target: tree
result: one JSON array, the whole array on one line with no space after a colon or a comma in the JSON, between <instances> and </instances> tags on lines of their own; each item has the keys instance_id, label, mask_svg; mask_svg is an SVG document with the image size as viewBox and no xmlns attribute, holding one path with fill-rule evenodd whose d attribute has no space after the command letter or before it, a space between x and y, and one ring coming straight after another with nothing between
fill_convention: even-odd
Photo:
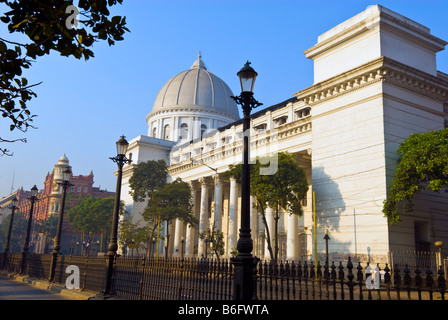
<instances>
[{"instance_id":1,"label":"tree","mask_svg":"<svg viewBox=\"0 0 448 320\"><path fill-rule=\"evenodd\" d=\"M73 230L78 232L82 232L86 234L88 239L87 242L89 248L94 235L102 233L106 235L105 239L110 231L112 218L114 207L114 197L99 198L95 198L90 195L80 198L79 203L67 211L67 219L71 222ZM125 214L124 204L125 203L121 202L120 214Z\"/></svg>"},{"instance_id":2,"label":"tree","mask_svg":"<svg viewBox=\"0 0 448 320\"><path fill-rule=\"evenodd\" d=\"M205 231L201 233L199 233L199 238L207 240L210 244L211 249L214 254L215 254L218 261L220 260L220 256L224 254L225 253L225 249L224 236L223 232L219 230L215 230L215 224L213 224L213 228L209 228Z\"/></svg>"},{"instance_id":3,"label":"tree","mask_svg":"<svg viewBox=\"0 0 448 320\"><path fill-rule=\"evenodd\" d=\"M309 187L307 182L305 171L298 165L293 155L286 152L282 152L270 157L257 158L256 163L250 166L250 194L256 198L255 206L262 217L262 221L265 226L268 249L272 260L277 260L278 256L278 222L281 208L289 214L302 215L303 213L301 202L305 197ZM242 163L235 166L230 166L229 174L234 177L240 182L242 170ZM266 218L266 209L269 207L274 210L274 230L270 230ZM261 174L267 167L277 164L277 170L268 174ZM274 251L271 244L271 232L274 231Z\"/></svg>"},{"instance_id":4,"label":"tree","mask_svg":"<svg viewBox=\"0 0 448 320\"><path fill-rule=\"evenodd\" d=\"M34 227L34 230L39 233L42 233L45 237L47 239L47 243L51 243L52 246L54 238L56 235L59 218L59 214L52 214L54 215L50 215L47 219L44 219L37 221Z\"/></svg>"},{"instance_id":5,"label":"tree","mask_svg":"<svg viewBox=\"0 0 448 320\"><path fill-rule=\"evenodd\" d=\"M136 202L137 201L142 202L146 200L151 197L152 193L158 188L163 187L166 183L167 177L166 162L163 160L154 161L156 160L152 160L140 163L133 167L133 173L129 181L129 185L131 190L130 194Z\"/></svg>"},{"instance_id":6,"label":"tree","mask_svg":"<svg viewBox=\"0 0 448 320\"><path fill-rule=\"evenodd\" d=\"M166 162L163 160L148 160L150 161L139 163L133 167L133 174L129 180L129 184L131 191L129 192L135 201L143 202L147 202L151 199L153 192L162 187L166 184L167 177ZM146 207L146 214L143 212L143 220L146 224L146 226L150 233L148 241L152 241L156 229L160 228L159 221L160 219L156 216L151 214ZM148 257L151 246L148 243Z\"/></svg>"},{"instance_id":7,"label":"tree","mask_svg":"<svg viewBox=\"0 0 448 320\"><path fill-rule=\"evenodd\" d=\"M10 253L18 253L22 251L28 224L27 214L19 212L16 212L14 215L10 241ZM10 214L4 218L0 227L0 250L3 250L5 248L7 239L8 232L11 219L11 214Z\"/></svg>"},{"instance_id":8,"label":"tree","mask_svg":"<svg viewBox=\"0 0 448 320\"><path fill-rule=\"evenodd\" d=\"M398 204L404 201L405 207L405 212L411 212L413 209L413 195L423 190L431 190L437 192L448 188L448 128L437 131L432 131L424 133L415 133L411 135L400 144L396 152L399 156L396 172L389 189L388 195L383 205L383 212L389 223L392 224L400 221L400 217L398 211Z\"/></svg>"},{"instance_id":9,"label":"tree","mask_svg":"<svg viewBox=\"0 0 448 320\"><path fill-rule=\"evenodd\" d=\"M143 225L142 227L140 223L132 223L132 220L128 217L127 219L123 219L120 223L119 234L120 232L119 241L122 247L136 249L137 257L139 254L139 250L144 248L149 243L149 239L151 239L150 234L149 225Z\"/></svg>"},{"instance_id":10,"label":"tree","mask_svg":"<svg viewBox=\"0 0 448 320\"><path fill-rule=\"evenodd\" d=\"M190 185L179 178L159 188L155 191L152 194L145 209L142 214L143 218L147 221L152 221L155 225L160 223L160 219L166 221L168 227L169 222L174 219L179 219L188 224L193 225L197 223L197 219L193 216L192 211L193 206ZM152 229L155 230L156 226Z\"/></svg>"},{"instance_id":11,"label":"tree","mask_svg":"<svg viewBox=\"0 0 448 320\"><path fill-rule=\"evenodd\" d=\"M124 32L129 32L126 26L126 17L116 16L109 19L109 8L119 3L123 0L80 0L77 6L73 5L74 0L52 0L38 1L22 0L14 1L0 0L1 3L7 7L0 19L3 23L7 24L10 34L21 34L26 36L30 41L17 43L15 38L6 39L4 35L0 36L0 112L3 118L8 118L10 122L10 132L16 129L25 132L29 128L35 128L32 123L35 116L29 109L27 103L37 94L31 89L41 83L29 84L27 78L22 75L24 69L29 69L34 61L39 57L47 55L53 52L58 52L63 56L87 60L94 57L94 52L90 49L96 41L106 40L110 46L123 39ZM10 151L5 148L0 148L0 155L13 155ZM26 141L25 138L9 140L0 138L0 142ZM80 21L76 20L77 13L82 17Z\"/></svg>"}]
</instances>

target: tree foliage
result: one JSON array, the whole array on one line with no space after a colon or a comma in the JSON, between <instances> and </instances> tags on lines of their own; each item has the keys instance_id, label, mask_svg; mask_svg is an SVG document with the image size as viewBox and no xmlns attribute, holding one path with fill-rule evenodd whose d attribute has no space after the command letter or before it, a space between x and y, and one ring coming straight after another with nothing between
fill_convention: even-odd
<instances>
[{"instance_id":1,"label":"tree foliage","mask_svg":"<svg viewBox=\"0 0 448 320\"><path fill-rule=\"evenodd\" d=\"M217 230L215 229L215 225L213 224L212 228L208 228L205 232L199 233L199 238L205 240L209 243L211 250L216 257L218 261L220 260L220 256L222 256L225 252L224 234L221 230Z\"/></svg>"},{"instance_id":2,"label":"tree foliage","mask_svg":"<svg viewBox=\"0 0 448 320\"><path fill-rule=\"evenodd\" d=\"M144 249L149 243L150 239L152 239L151 231L148 225L142 225L139 223L133 223L131 218L129 216L127 219L123 219L120 223L119 232L119 240L120 244L123 248L130 249L135 249L138 256L139 254L139 250Z\"/></svg>"},{"instance_id":3,"label":"tree foliage","mask_svg":"<svg viewBox=\"0 0 448 320\"><path fill-rule=\"evenodd\" d=\"M179 219L191 225L197 224L197 219L193 216L192 211L193 206L190 185L179 178L175 180L166 184L153 192L142 215L147 220L152 220L156 217L160 217L160 219L169 221L175 219Z\"/></svg>"},{"instance_id":4,"label":"tree foliage","mask_svg":"<svg viewBox=\"0 0 448 320\"><path fill-rule=\"evenodd\" d=\"M166 162L163 160L152 160L140 163L133 167L133 173L129 181L129 185L131 190L130 193L134 200L142 202L151 198L152 193L159 188L165 185L167 177Z\"/></svg>"},{"instance_id":5,"label":"tree foliage","mask_svg":"<svg viewBox=\"0 0 448 320\"><path fill-rule=\"evenodd\" d=\"M401 221L398 210L398 204L403 201L405 205L405 212L411 212L413 209L413 199L414 194L422 190L430 190L438 192L448 188L448 128L437 131L432 131L424 133L415 133L410 136L400 144L396 152L400 155L395 175L389 188L389 193L383 205L383 212L390 224Z\"/></svg>"},{"instance_id":6,"label":"tree foliage","mask_svg":"<svg viewBox=\"0 0 448 320\"><path fill-rule=\"evenodd\" d=\"M13 222L11 235L10 242L10 253L18 253L22 251L25 240L26 233L27 229L28 220L25 213L15 212ZM1 250L5 249L9 227L11 219L11 214L10 214L4 218L0 227L0 245Z\"/></svg>"},{"instance_id":7,"label":"tree foliage","mask_svg":"<svg viewBox=\"0 0 448 320\"><path fill-rule=\"evenodd\" d=\"M278 223L280 210L282 209L289 214L302 215L303 211L301 201L305 198L309 187L306 178L305 172L298 164L293 155L286 152L282 152L270 157L257 158L256 163L250 166L250 194L256 198L255 206L262 217L262 221L265 226L268 249L272 260L276 260L278 256ZM242 169L242 163L235 166L230 166L229 174L235 178L240 184ZM266 218L266 209L269 207L274 210L274 230L269 230ZM277 169L273 170L272 174L261 174L267 167L276 165ZM271 232L274 231L274 251L271 245Z\"/></svg>"},{"instance_id":8,"label":"tree foliage","mask_svg":"<svg viewBox=\"0 0 448 320\"><path fill-rule=\"evenodd\" d=\"M82 232L86 234L88 239L88 245L92 241L94 235L102 233L107 236L111 229L113 210L114 212L114 197L96 198L90 195L80 198L79 203L67 211L67 218L72 225L73 231ZM122 201L119 214L125 214L124 204Z\"/></svg>"},{"instance_id":9,"label":"tree foliage","mask_svg":"<svg viewBox=\"0 0 448 320\"><path fill-rule=\"evenodd\" d=\"M39 233L42 233L48 241L51 241L51 244L56 235L59 218L59 213L55 214L50 215L47 219L42 219L36 222L34 226L34 230Z\"/></svg>"},{"instance_id":10,"label":"tree foliage","mask_svg":"<svg viewBox=\"0 0 448 320\"><path fill-rule=\"evenodd\" d=\"M123 39L124 32L129 32L126 26L126 18L119 16L110 17L109 8L117 4L121 4L123 0L80 0L75 8L73 0L52 0L38 1L22 0L14 1L0 0L4 8L0 21L6 24L10 35L8 39L5 35L0 35L0 112L3 118L8 118L10 125L10 131L17 129L24 132L30 127L34 128L33 120L36 115L32 114L27 104L36 94L32 89L41 83L29 84L27 78L23 75L24 69L29 69L34 61L39 57L47 55L53 52L58 52L63 56L87 60L95 56L91 48L95 42L101 40L106 41L110 46ZM23 34L28 41L22 42L16 42L15 34ZM26 139L19 139L9 140L0 138L0 142L26 141ZM5 148L0 148L0 154L13 155ZM79 21L75 20L77 12L81 17Z\"/></svg>"}]
</instances>

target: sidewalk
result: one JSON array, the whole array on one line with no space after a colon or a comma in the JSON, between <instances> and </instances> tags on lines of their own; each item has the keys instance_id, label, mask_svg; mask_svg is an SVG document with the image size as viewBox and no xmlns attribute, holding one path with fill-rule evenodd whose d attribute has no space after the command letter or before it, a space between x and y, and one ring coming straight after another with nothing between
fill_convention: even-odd
<instances>
[{"instance_id":1,"label":"sidewalk","mask_svg":"<svg viewBox=\"0 0 448 320\"><path fill-rule=\"evenodd\" d=\"M15 274L0 271L0 300L78 300L87 300L95 296L95 292L67 289L60 285L52 284L45 280L36 279L28 276L22 276Z\"/></svg>"}]
</instances>

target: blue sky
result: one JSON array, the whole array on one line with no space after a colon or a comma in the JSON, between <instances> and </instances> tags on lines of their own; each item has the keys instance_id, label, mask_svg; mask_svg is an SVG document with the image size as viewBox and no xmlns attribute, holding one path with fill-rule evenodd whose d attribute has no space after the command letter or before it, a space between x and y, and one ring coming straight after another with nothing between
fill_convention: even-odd
<instances>
[{"instance_id":1,"label":"blue sky","mask_svg":"<svg viewBox=\"0 0 448 320\"><path fill-rule=\"evenodd\" d=\"M363 11L376 2L360 0L325 1L247 0L177 0L124 0L124 4L112 9L112 15L126 15L130 33L125 35L125 40L111 47L104 43L96 43L94 47L95 58L88 61L62 57L56 54L37 59L26 75L31 83L44 82L34 89L38 96L29 105L31 112L38 115L34 123L39 129L31 129L25 134L18 131L9 132L9 122L0 119L0 137L8 139L27 138L27 143L17 143L6 145L15 155L0 157L0 198L21 187L28 190L35 184L41 189L46 175L63 154L67 155L75 175L95 173L95 185L114 192L116 181L114 173L116 166L108 157L115 156L115 141L123 134L129 140L139 135L147 135L145 116L150 112L159 89L173 76L191 67L199 50L208 69L224 80L237 95L240 90L236 73L248 59L259 75L255 87L255 97L267 107L292 97L294 93L313 84L313 64L302 52L317 43L317 37L338 24ZM448 41L448 0L438 1L387 0L378 3L430 28L433 35ZM437 56L439 70L448 73L448 52L440 52ZM5 27L0 25L0 34L10 40L14 39L7 35Z\"/></svg>"}]
</instances>

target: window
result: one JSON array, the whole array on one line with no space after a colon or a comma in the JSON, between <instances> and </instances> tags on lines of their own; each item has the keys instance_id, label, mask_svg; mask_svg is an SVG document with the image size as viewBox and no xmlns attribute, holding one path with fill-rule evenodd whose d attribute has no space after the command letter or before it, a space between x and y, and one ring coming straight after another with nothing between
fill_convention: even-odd
<instances>
[{"instance_id":1,"label":"window","mask_svg":"<svg viewBox=\"0 0 448 320\"><path fill-rule=\"evenodd\" d=\"M425 252L429 252L430 250L430 244L429 227L428 223L422 222L416 222L418 221L414 222L414 231L415 245L415 249L416 251Z\"/></svg>"},{"instance_id":2,"label":"window","mask_svg":"<svg viewBox=\"0 0 448 320\"><path fill-rule=\"evenodd\" d=\"M275 119L274 118L274 122L277 127L282 125L286 123L288 118L287 116L283 116L279 117Z\"/></svg>"},{"instance_id":3,"label":"window","mask_svg":"<svg viewBox=\"0 0 448 320\"><path fill-rule=\"evenodd\" d=\"M165 140L169 140L170 134L170 127L169 125L165 125L164 130L164 135L163 135Z\"/></svg>"},{"instance_id":4,"label":"window","mask_svg":"<svg viewBox=\"0 0 448 320\"><path fill-rule=\"evenodd\" d=\"M152 133L152 137L155 137L156 139L157 128L154 127Z\"/></svg>"},{"instance_id":5,"label":"window","mask_svg":"<svg viewBox=\"0 0 448 320\"><path fill-rule=\"evenodd\" d=\"M267 127L267 124L265 123L257 125L253 128L259 133L266 131Z\"/></svg>"},{"instance_id":6,"label":"window","mask_svg":"<svg viewBox=\"0 0 448 320\"><path fill-rule=\"evenodd\" d=\"M205 124L201 124L201 139L203 135L207 129L207 126Z\"/></svg>"},{"instance_id":7,"label":"window","mask_svg":"<svg viewBox=\"0 0 448 320\"><path fill-rule=\"evenodd\" d=\"M81 186L78 186L77 188L77 192L81 192Z\"/></svg>"},{"instance_id":8,"label":"window","mask_svg":"<svg viewBox=\"0 0 448 320\"><path fill-rule=\"evenodd\" d=\"M84 186L83 191L85 193L87 193L88 189L88 187L86 186Z\"/></svg>"},{"instance_id":9,"label":"window","mask_svg":"<svg viewBox=\"0 0 448 320\"><path fill-rule=\"evenodd\" d=\"M183 123L180 128L180 139L187 139L188 137L188 125L184 123Z\"/></svg>"},{"instance_id":10,"label":"window","mask_svg":"<svg viewBox=\"0 0 448 320\"><path fill-rule=\"evenodd\" d=\"M310 108L306 108L302 109L295 111L297 118L298 119L304 118L310 116Z\"/></svg>"}]
</instances>

